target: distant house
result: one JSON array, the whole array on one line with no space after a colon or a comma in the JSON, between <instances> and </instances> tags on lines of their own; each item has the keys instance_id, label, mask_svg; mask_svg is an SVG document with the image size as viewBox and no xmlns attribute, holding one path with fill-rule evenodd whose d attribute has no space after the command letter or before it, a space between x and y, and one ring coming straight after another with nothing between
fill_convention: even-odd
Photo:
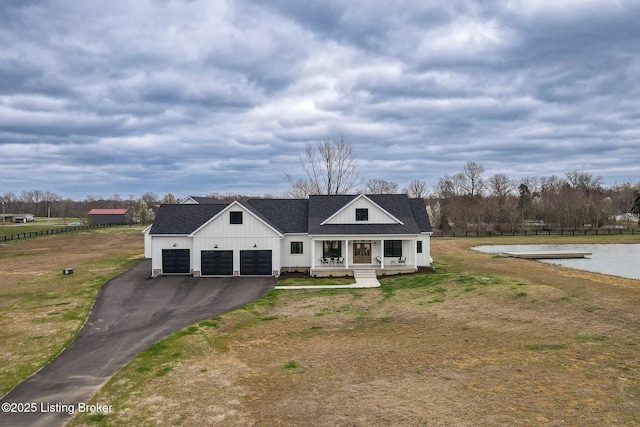
<instances>
[{"instance_id":1,"label":"distant house","mask_svg":"<svg viewBox=\"0 0 640 427\"><path fill-rule=\"evenodd\" d=\"M640 216L637 214L630 213L626 213L621 215L616 215L614 218L616 222L637 222L640 220Z\"/></svg>"},{"instance_id":2,"label":"distant house","mask_svg":"<svg viewBox=\"0 0 640 427\"><path fill-rule=\"evenodd\" d=\"M0 214L0 222L4 222L4 223L8 222L21 223L33 222L35 220L33 214Z\"/></svg>"},{"instance_id":3,"label":"distant house","mask_svg":"<svg viewBox=\"0 0 640 427\"><path fill-rule=\"evenodd\" d=\"M180 202L180 204L201 204L199 205L208 204L225 204L224 202L220 200L215 198L205 197L189 196Z\"/></svg>"},{"instance_id":4,"label":"distant house","mask_svg":"<svg viewBox=\"0 0 640 427\"><path fill-rule=\"evenodd\" d=\"M380 275L415 271L431 264L430 247L431 228L424 201L399 194L363 195L313 195L306 199L252 199L228 203L200 204L196 201L185 204L161 205L153 225L145 229L145 256L152 259L152 276L164 274L186 274L196 276L245 276L258 275L277 276L284 271L307 271L312 275L353 275L355 270L373 270Z\"/></svg>"},{"instance_id":5,"label":"distant house","mask_svg":"<svg viewBox=\"0 0 640 427\"><path fill-rule=\"evenodd\" d=\"M88 214L88 222L90 226L102 225L121 224L126 224L128 221L126 216L129 209L92 209Z\"/></svg>"}]
</instances>

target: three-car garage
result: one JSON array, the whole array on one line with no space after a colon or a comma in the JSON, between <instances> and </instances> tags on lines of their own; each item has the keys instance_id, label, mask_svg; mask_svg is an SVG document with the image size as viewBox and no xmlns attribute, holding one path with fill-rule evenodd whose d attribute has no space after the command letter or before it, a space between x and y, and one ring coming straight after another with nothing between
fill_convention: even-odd
<instances>
[{"instance_id":1,"label":"three-car garage","mask_svg":"<svg viewBox=\"0 0 640 427\"><path fill-rule=\"evenodd\" d=\"M204 250L200 252L200 270L199 275L204 276L232 276L238 273L243 276L259 275L262 276L271 276L273 273L273 255L271 250L242 250L238 251L239 268L234 269L234 250ZM192 274L191 261L191 250L187 249L162 249L162 274Z\"/></svg>"}]
</instances>

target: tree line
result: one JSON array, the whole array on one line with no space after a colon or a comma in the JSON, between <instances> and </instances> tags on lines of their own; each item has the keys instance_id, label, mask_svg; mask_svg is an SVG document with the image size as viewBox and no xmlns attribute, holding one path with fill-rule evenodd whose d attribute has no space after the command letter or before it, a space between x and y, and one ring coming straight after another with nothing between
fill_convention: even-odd
<instances>
[{"instance_id":1,"label":"tree line","mask_svg":"<svg viewBox=\"0 0 640 427\"><path fill-rule=\"evenodd\" d=\"M87 196L84 200L76 201L69 198L65 198L54 192L33 189L22 191L19 195L12 192L6 192L0 196L0 203L2 203L2 211L7 214L21 214L30 213L37 217L50 217L67 219L76 218L86 218L88 212L92 209L127 209L127 215L129 222L147 224L152 222L154 218L153 206L162 203L177 203L175 197L169 193L162 197L152 192L148 192L139 197L131 195L124 197L118 194L105 198L101 196Z\"/></svg>"},{"instance_id":2,"label":"tree line","mask_svg":"<svg viewBox=\"0 0 640 427\"><path fill-rule=\"evenodd\" d=\"M361 180L355 152L352 144L343 137L307 143L299 162L307 178L297 179L286 173L290 188L284 197L305 198L312 194L343 194L354 193L377 194L403 193L413 198L425 198L433 227L444 232L491 231L511 232L523 229L571 229L576 230L617 226L629 227L638 225L637 217L623 215L630 213L640 215L640 182L633 184L627 182L608 187L603 186L602 178L583 171L568 171L562 176L529 177L515 180L501 173L486 177L484 166L469 160L459 173L444 176L430 189L424 180L415 179L403 188L394 182L378 179ZM139 197L114 194L110 197L88 196L83 201L75 201L49 191L31 190L17 194L8 192L0 196L4 213L31 213L38 217L84 218L92 208L126 208L131 222L147 224L153 222L155 205L180 202L173 194L168 193L161 197L155 193L148 192ZM251 196L233 193L210 193L206 195L227 202L246 199ZM257 197L274 197L269 194Z\"/></svg>"},{"instance_id":3,"label":"tree line","mask_svg":"<svg viewBox=\"0 0 640 427\"><path fill-rule=\"evenodd\" d=\"M640 212L640 181L634 185L628 182L609 187L603 185L602 178L583 171L574 170L566 172L563 176L554 175L539 177L530 177L514 180L503 174L496 174L488 177L484 176L485 168L480 164L468 161L460 172L452 176L446 175L439 180L428 200L432 211L431 219L435 227L443 231L503 231L510 232L526 229L546 230L555 229L566 229L579 230L618 226L629 228L638 225L637 216Z\"/></svg>"}]
</instances>

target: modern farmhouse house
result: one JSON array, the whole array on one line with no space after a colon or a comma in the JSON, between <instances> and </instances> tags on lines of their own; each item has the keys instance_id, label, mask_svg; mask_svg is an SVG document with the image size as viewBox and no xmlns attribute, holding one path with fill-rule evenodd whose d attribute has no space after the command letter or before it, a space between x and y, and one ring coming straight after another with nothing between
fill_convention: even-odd
<instances>
[{"instance_id":1,"label":"modern farmhouse house","mask_svg":"<svg viewBox=\"0 0 640 427\"><path fill-rule=\"evenodd\" d=\"M429 266L432 261L430 254L430 238L432 231L424 201L420 199L411 199L402 194L378 195L313 195L306 199L253 199L243 202L197 204L191 197L188 204L161 205L153 225L145 230L145 256L152 259L152 275L171 274L184 274L198 276L278 275L286 271L308 271L312 275L353 275L354 270L375 269L379 275L416 271L418 267Z\"/></svg>"}]
</instances>

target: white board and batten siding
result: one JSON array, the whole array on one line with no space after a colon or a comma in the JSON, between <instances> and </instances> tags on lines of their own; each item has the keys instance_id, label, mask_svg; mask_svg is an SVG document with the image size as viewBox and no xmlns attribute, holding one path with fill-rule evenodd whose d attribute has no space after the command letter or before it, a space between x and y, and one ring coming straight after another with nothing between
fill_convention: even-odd
<instances>
[{"instance_id":1,"label":"white board and batten siding","mask_svg":"<svg viewBox=\"0 0 640 427\"><path fill-rule=\"evenodd\" d=\"M430 238L432 234L431 232L427 233L422 233L418 238L418 240L422 241L422 253L418 253L417 256L418 262L417 266L430 266L433 261L431 255L431 251L430 244L431 240Z\"/></svg>"},{"instance_id":2,"label":"white board and batten siding","mask_svg":"<svg viewBox=\"0 0 640 427\"><path fill-rule=\"evenodd\" d=\"M376 204L366 197L359 197L344 207L333 216L326 220L325 224L360 224L364 223L381 224L398 224L399 221ZM356 221L356 209L368 209L368 221Z\"/></svg>"},{"instance_id":3,"label":"white board and batten siding","mask_svg":"<svg viewBox=\"0 0 640 427\"><path fill-rule=\"evenodd\" d=\"M192 240L187 236L165 235L154 235L152 241L151 249L152 261L152 271L162 271L162 251L165 249L189 249L193 253Z\"/></svg>"},{"instance_id":4,"label":"white board and batten siding","mask_svg":"<svg viewBox=\"0 0 640 427\"><path fill-rule=\"evenodd\" d=\"M193 238L193 248L192 261L194 274L198 274L201 270L201 259L200 255L201 251L222 250L233 250L233 259L234 271L239 271L241 250L272 250L272 268L279 271L281 267L280 241L281 237L278 232L255 216L255 215L238 204L232 204L229 208L224 210L203 226L192 234ZM242 224L230 224L230 218L231 212L242 212Z\"/></svg>"},{"instance_id":5,"label":"white board and batten siding","mask_svg":"<svg viewBox=\"0 0 640 427\"><path fill-rule=\"evenodd\" d=\"M285 235L281 242L280 248L282 256L282 267L294 270L296 269L301 270L309 269L311 264L311 246L312 242L308 234L304 233L298 234L289 234ZM291 254L291 242L302 242L302 254Z\"/></svg>"},{"instance_id":6,"label":"white board and batten siding","mask_svg":"<svg viewBox=\"0 0 640 427\"><path fill-rule=\"evenodd\" d=\"M148 225L142 232L142 233L144 237L144 254L145 258L149 259L153 257L152 247L153 239L151 238L150 231L152 227L152 225Z\"/></svg>"}]
</instances>

